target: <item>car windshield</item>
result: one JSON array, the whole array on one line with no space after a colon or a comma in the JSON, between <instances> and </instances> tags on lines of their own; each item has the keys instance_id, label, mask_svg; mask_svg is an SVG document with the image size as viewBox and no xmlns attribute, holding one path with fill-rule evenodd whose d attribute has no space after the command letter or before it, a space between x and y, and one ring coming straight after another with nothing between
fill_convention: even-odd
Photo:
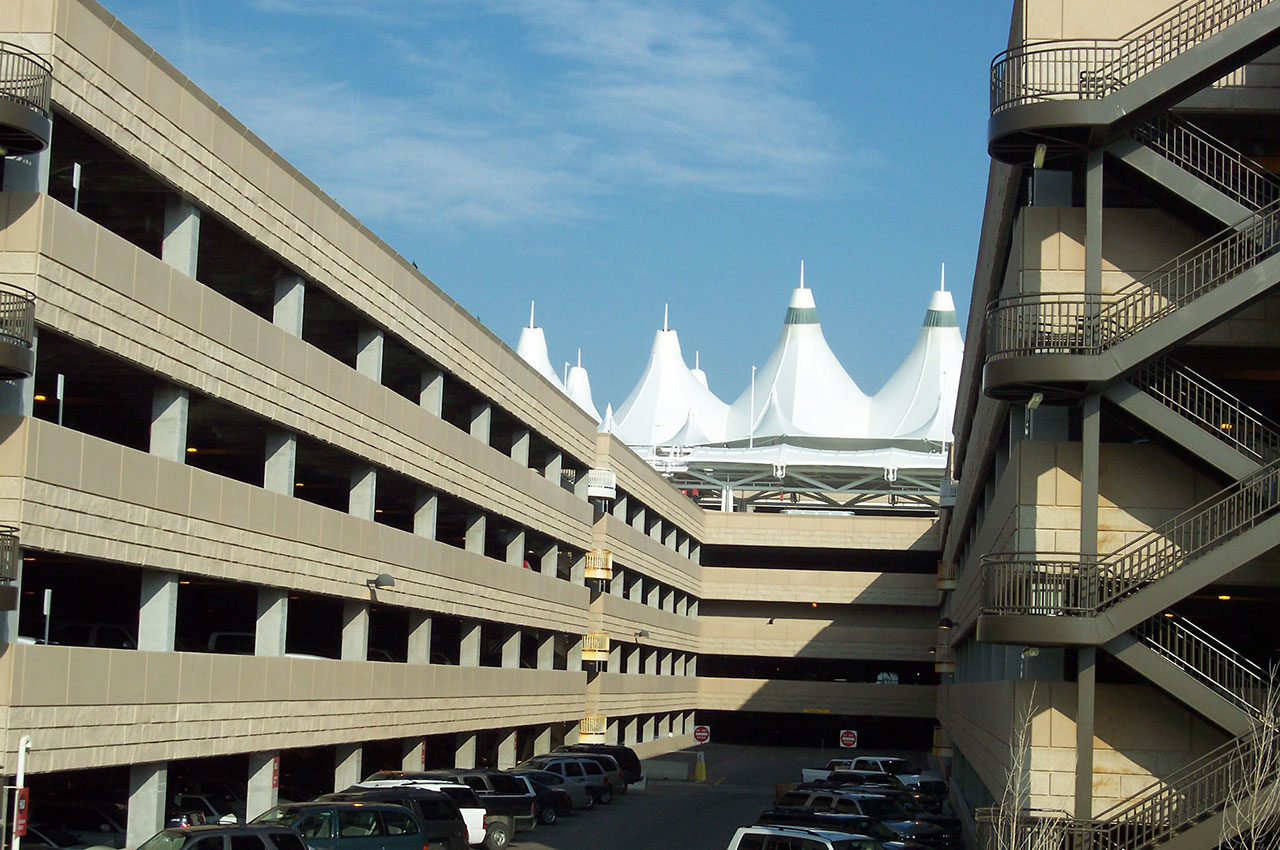
<instances>
[{"instance_id":1,"label":"car windshield","mask_svg":"<svg viewBox=\"0 0 1280 850\"><path fill-rule=\"evenodd\" d=\"M261 814L253 819L253 823L263 823L288 826L292 825L304 814L305 810L290 806L277 806Z\"/></svg>"},{"instance_id":2,"label":"car windshield","mask_svg":"<svg viewBox=\"0 0 1280 850\"><path fill-rule=\"evenodd\" d=\"M862 812L868 816L877 820L909 820L910 816L904 808L894 800L883 798L864 798L860 800Z\"/></svg>"},{"instance_id":3,"label":"car windshield","mask_svg":"<svg viewBox=\"0 0 1280 850\"><path fill-rule=\"evenodd\" d=\"M163 830L139 846L139 850L179 850L185 843L188 836L181 831L173 830Z\"/></svg>"},{"instance_id":4,"label":"car windshield","mask_svg":"<svg viewBox=\"0 0 1280 850\"><path fill-rule=\"evenodd\" d=\"M908 761L901 759L883 759L881 764L885 772L897 775L912 774L916 772L913 765Z\"/></svg>"},{"instance_id":5,"label":"car windshield","mask_svg":"<svg viewBox=\"0 0 1280 850\"><path fill-rule=\"evenodd\" d=\"M831 841L832 850L884 850L879 841L873 839L853 838L852 839Z\"/></svg>"},{"instance_id":6,"label":"car windshield","mask_svg":"<svg viewBox=\"0 0 1280 850\"><path fill-rule=\"evenodd\" d=\"M59 826L51 824L35 824L30 828L46 842L58 847L67 847L82 843L76 836Z\"/></svg>"}]
</instances>

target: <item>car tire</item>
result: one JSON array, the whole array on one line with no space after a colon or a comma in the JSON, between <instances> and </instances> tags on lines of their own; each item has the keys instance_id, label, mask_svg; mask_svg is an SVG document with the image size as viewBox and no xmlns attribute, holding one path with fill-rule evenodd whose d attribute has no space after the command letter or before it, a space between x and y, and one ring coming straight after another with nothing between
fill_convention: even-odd
<instances>
[{"instance_id":1,"label":"car tire","mask_svg":"<svg viewBox=\"0 0 1280 850\"><path fill-rule=\"evenodd\" d=\"M487 850L505 850L511 841L511 831L508 824L505 820L493 822L488 826L483 846Z\"/></svg>"},{"instance_id":2,"label":"car tire","mask_svg":"<svg viewBox=\"0 0 1280 850\"><path fill-rule=\"evenodd\" d=\"M594 790L589 790L585 804L581 808L588 811L592 809L596 806L596 795Z\"/></svg>"},{"instance_id":3,"label":"car tire","mask_svg":"<svg viewBox=\"0 0 1280 850\"><path fill-rule=\"evenodd\" d=\"M553 825L557 821L559 813L557 807L553 805L549 805L538 808L537 820L539 824L547 826Z\"/></svg>"},{"instance_id":4,"label":"car tire","mask_svg":"<svg viewBox=\"0 0 1280 850\"><path fill-rule=\"evenodd\" d=\"M611 786L606 784L603 788L599 789L596 794L597 802L603 805L609 805L613 799L613 791Z\"/></svg>"}]
</instances>

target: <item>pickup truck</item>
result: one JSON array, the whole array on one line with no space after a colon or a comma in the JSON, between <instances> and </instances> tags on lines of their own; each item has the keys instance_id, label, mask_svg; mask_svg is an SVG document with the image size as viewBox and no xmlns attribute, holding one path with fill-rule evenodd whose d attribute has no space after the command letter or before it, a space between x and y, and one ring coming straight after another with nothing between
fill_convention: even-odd
<instances>
[{"instance_id":1,"label":"pickup truck","mask_svg":"<svg viewBox=\"0 0 1280 850\"><path fill-rule=\"evenodd\" d=\"M827 779L831 772L837 770L848 770L852 769L854 759L833 759L827 762L826 768L818 769L802 769L802 782L810 782Z\"/></svg>"}]
</instances>

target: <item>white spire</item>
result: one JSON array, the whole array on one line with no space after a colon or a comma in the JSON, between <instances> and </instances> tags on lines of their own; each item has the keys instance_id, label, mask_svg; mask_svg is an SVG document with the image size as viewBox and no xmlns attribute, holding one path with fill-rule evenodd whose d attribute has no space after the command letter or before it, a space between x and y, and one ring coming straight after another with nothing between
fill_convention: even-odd
<instances>
[{"instance_id":1,"label":"white spire","mask_svg":"<svg viewBox=\"0 0 1280 850\"><path fill-rule=\"evenodd\" d=\"M941 289L932 293L922 328L910 353L873 399L871 407L871 430L876 437L918 439L944 443L952 440L953 415L956 401L963 346L951 293Z\"/></svg>"},{"instance_id":2,"label":"white spire","mask_svg":"<svg viewBox=\"0 0 1280 850\"><path fill-rule=\"evenodd\" d=\"M706 375L700 367L700 351L695 351L695 366L691 373L703 387L708 387L708 380Z\"/></svg>"},{"instance_id":3,"label":"white spire","mask_svg":"<svg viewBox=\"0 0 1280 850\"><path fill-rule=\"evenodd\" d=\"M669 303L666 304L664 304L664 318L663 331L669 331Z\"/></svg>"},{"instance_id":4,"label":"white spire","mask_svg":"<svg viewBox=\"0 0 1280 850\"><path fill-rule=\"evenodd\" d=\"M535 326L533 322L533 302L531 302L530 315L530 326L522 328L516 348L517 354L536 371L541 374L559 390L564 391L564 384L550 363L547 345L543 329Z\"/></svg>"},{"instance_id":5,"label":"white spire","mask_svg":"<svg viewBox=\"0 0 1280 850\"><path fill-rule=\"evenodd\" d=\"M535 302L531 299L530 306L530 315L528 328L535 328L534 316L534 312Z\"/></svg>"},{"instance_id":6,"label":"white spire","mask_svg":"<svg viewBox=\"0 0 1280 850\"><path fill-rule=\"evenodd\" d=\"M941 265L941 270L940 291L946 291L945 282L945 261Z\"/></svg>"},{"instance_id":7,"label":"white spire","mask_svg":"<svg viewBox=\"0 0 1280 850\"><path fill-rule=\"evenodd\" d=\"M593 401L588 372L582 365L582 357L581 348L578 348L578 364L568 369L565 382L566 392L570 399L588 414L598 425L603 421Z\"/></svg>"},{"instance_id":8,"label":"white spire","mask_svg":"<svg viewBox=\"0 0 1280 850\"><path fill-rule=\"evenodd\" d=\"M800 265L800 280L799 289L805 289L804 261L802 258Z\"/></svg>"}]
</instances>

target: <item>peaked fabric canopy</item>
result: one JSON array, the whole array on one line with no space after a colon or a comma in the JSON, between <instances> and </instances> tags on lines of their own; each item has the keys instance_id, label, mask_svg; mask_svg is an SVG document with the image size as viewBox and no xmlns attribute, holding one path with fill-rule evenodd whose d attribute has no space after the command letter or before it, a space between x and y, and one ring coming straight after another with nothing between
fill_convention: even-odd
<instances>
[{"instance_id":1,"label":"peaked fabric canopy","mask_svg":"<svg viewBox=\"0 0 1280 850\"><path fill-rule=\"evenodd\" d=\"M941 290L933 292L921 331L913 348L903 363L871 401L870 433L887 437L910 438L946 442L952 440L952 428L963 346L951 293Z\"/></svg>"},{"instance_id":2,"label":"peaked fabric canopy","mask_svg":"<svg viewBox=\"0 0 1280 850\"><path fill-rule=\"evenodd\" d=\"M531 326L522 328L516 349L518 355L564 393L565 388L550 362L543 328Z\"/></svg>"},{"instance_id":3,"label":"peaked fabric canopy","mask_svg":"<svg viewBox=\"0 0 1280 850\"><path fill-rule=\"evenodd\" d=\"M718 441L723 433L728 409L724 402L714 395L693 373L684 361L676 331L665 329L656 332L648 363L642 376L630 395L613 414L611 431L630 446L650 446L672 444L676 441Z\"/></svg>"},{"instance_id":4,"label":"peaked fabric canopy","mask_svg":"<svg viewBox=\"0 0 1280 850\"><path fill-rule=\"evenodd\" d=\"M581 408L599 425L602 421L601 416L593 402L588 371L579 364L571 367L568 373L565 389L570 399Z\"/></svg>"}]
</instances>

